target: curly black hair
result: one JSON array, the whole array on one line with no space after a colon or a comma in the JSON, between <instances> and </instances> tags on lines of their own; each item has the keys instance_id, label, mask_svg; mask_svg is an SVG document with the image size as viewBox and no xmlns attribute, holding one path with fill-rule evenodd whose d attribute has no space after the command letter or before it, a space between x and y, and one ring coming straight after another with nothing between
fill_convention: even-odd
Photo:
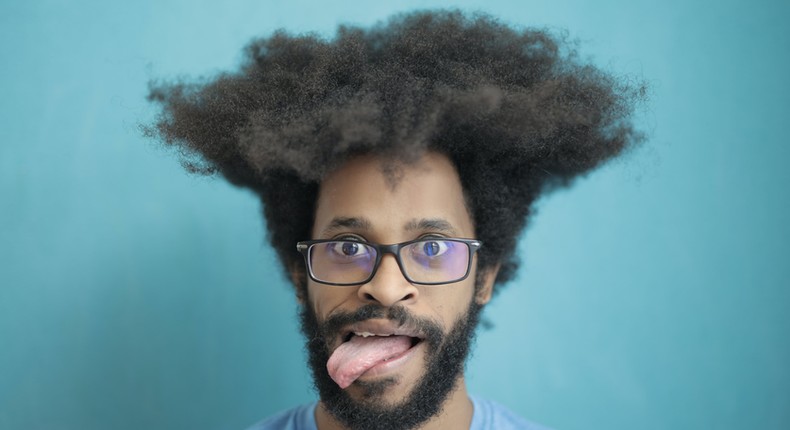
<instances>
[{"instance_id":1,"label":"curly black hair","mask_svg":"<svg viewBox=\"0 0 790 430\"><path fill-rule=\"evenodd\" d=\"M162 107L154 124L143 127L146 134L181 149L187 170L207 174L219 172L233 184L253 190L261 198L270 240L288 272L304 269L294 243L310 238L319 183L325 175L351 157L365 153L383 155L386 159L409 163L426 151L440 151L456 164L479 239L485 244L478 257L481 269L502 265L495 282L498 287L512 278L518 263L514 255L517 238L525 226L532 202L549 188L561 186L644 139L633 123L634 106L645 97L644 85L616 77L578 59L574 45L546 30L513 28L486 14L441 10L398 15L369 29L342 25L331 41L314 34L294 35L281 31L249 43L240 70L197 82L180 81L150 84L149 99Z\"/></svg>"}]
</instances>

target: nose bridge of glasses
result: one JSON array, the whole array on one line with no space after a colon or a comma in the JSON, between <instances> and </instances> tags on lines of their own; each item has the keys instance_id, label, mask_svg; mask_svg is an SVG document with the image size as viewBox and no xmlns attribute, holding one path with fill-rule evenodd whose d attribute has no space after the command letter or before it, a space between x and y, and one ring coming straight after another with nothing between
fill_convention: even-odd
<instances>
[{"instance_id":1,"label":"nose bridge of glasses","mask_svg":"<svg viewBox=\"0 0 790 430\"><path fill-rule=\"evenodd\" d=\"M379 261L378 266L375 271L377 275L383 264L384 266L385 261L389 261L388 265L390 264L394 264L398 271L405 277L401 263L399 254L399 249L401 245L397 244L393 244L389 245L377 245L376 248L379 255Z\"/></svg>"}]
</instances>

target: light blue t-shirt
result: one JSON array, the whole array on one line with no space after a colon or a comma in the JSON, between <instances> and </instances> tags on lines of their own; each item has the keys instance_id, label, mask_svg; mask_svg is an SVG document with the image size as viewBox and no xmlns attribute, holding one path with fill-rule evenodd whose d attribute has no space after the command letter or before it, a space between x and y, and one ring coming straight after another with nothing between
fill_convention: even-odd
<instances>
[{"instance_id":1,"label":"light blue t-shirt","mask_svg":"<svg viewBox=\"0 0 790 430\"><path fill-rule=\"evenodd\" d=\"M501 405L495 402L470 396L474 409L470 430L548 430L548 429L523 419ZM281 412L252 426L247 430L317 430L315 418L315 409L318 402L314 402Z\"/></svg>"}]
</instances>

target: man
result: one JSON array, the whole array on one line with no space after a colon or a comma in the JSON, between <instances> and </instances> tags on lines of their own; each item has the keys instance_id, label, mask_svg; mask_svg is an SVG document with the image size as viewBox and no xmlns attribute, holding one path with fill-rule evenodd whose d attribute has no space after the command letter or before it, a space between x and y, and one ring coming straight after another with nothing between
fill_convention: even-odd
<instances>
[{"instance_id":1,"label":"man","mask_svg":"<svg viewBox=\"0 0 790 430\"><path fill-rule=\"evenodd\" d=\"M241 70L201 84L178 83L154 85L150 97L164 108L155 126L145 130L184 151L186 168L200 173L219 172L234 184L254 190L262 199L269 237L293 283L301 308L301 327L307 339L310 366L321 401L284 412L256 425L254 429L483 429L538 428L491 401L469 396L464 381L464 365L482 308L513 274L518 264L513 251L535 197L552 187L566 184L640 140L630 121L633 103L641 97L642 88L632 88L563 52L567 49L545 32L513 29L485 15L467 16L455 10L406 14L369 29L341 27L333 40L277 33L249 44Z\"/></svg>"}]
</instances>

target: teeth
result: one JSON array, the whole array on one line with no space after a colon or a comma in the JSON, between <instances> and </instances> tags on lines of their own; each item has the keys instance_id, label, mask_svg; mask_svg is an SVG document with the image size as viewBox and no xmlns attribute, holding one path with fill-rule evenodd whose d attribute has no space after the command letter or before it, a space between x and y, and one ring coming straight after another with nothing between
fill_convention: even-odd
<instances>
[{"instance_id":1,"label":"teeth","mask_svg":"<svg viewBox=\"0 0 790 430\"><path fill-rule=\"evenodd\" d=\"M379 335L368 332L354 332L355 335L358 336L366 338L366 337L375 336L390 336L389 334L385 335Z\"/></svg>"}]
</instances>

